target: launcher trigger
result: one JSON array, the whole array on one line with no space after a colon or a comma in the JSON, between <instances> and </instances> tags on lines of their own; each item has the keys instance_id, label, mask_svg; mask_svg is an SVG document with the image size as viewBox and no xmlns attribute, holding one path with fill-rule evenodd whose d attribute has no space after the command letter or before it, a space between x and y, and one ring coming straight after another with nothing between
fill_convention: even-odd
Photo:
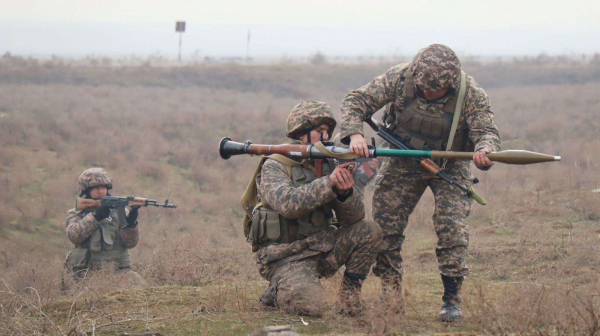
<instances>
[{"instance_id":1,"label":"launcher trigger","mask_svg":"<svg viewBox=\"0 0 600 336\"><path fill-rule=\"evenodd\" d=\"M371 140L373 148L376 148L376 144L375 139L374 137L371 137Z\"/></svg>"}]
</instances>

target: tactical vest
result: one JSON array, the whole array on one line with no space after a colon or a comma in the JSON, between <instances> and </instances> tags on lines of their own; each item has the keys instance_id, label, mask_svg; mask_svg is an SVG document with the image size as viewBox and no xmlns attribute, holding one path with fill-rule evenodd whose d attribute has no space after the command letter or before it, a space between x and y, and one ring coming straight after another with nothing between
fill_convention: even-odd
<instances>
[{"instance_id":1,"label":"tactical vest","mask_svg":"<svg viewBox=\"0 0 600 336\"><path fill-rule=\"evenodd\" d=\"M89 268L100 268L102 264L108 262L115 263L118 268L130 268L131 264L129 250L122 246L120 239L118 217L117 211L112 208L110 214L107 218L100 221L100 225L92 234L89 238L85 240L82 244L75 246L71 254L68 259L68 263L73 271L77 271Z\"/></svg>"},{"instance_id":2,"label":"tactical vest","mask_svg":"<svg viewBox=\"0 0 600 336\"><path fill-rule=\"evenodd\" d=\"M415 98L416 90L412 73L407 66L402 76L404 83L401 97L397 98L395 102L389 104L384 113L384 121L391 126L393 131L408 142L413 149L445 150L449 138L458 97L458 90L449 98L443 106L441 114L439 111L429 111L420 107ZM472 151L473 147L468 138L468 128L465 122L457 126L451 150L456 151Z\"/></svg>"},{"instance_id":3,"label":"tactical vest","mask_svg":"<svg viewBox=\"0 0 600 336\"><path fill-rule=\"evenodd\" d=\"M295 219L289 219L282 216L273 210L263 201L262 205L257 207L254 211L251 221L249 233L247 239L252 243L255 248L276 244L292 243L297 240L306 238L312 234L321 231L326 230L329 226L334 216L331 205L327 204L307 214ZM294 187L297 188L312 182L317 178L311 166L306 163L288 168ZM323 165L323 176L330 175L335 166L333 160L324 160Z\"/></svg>"}]
</instances>

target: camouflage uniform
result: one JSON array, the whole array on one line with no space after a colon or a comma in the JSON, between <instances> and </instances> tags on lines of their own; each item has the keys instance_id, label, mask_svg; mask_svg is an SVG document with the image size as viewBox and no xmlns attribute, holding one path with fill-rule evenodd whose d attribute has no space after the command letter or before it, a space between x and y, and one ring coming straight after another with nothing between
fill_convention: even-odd
<instances>
[{"instance_id":1,"label":"camouflage uniform","mask_svg":"<svg viewBox=\"0 0 600 336\"><path fill-rule=\"evenodd\" d=\"M408 218L427 187L431 188L435 198L434 226L438 239L436 250L440 273L444 276L461 279L469 273L465 261L469 240L469 229L465 219L471 211L472 200L464 195L459 189L420 169L413 161L401 158L386 158L376 179L373 203L373 216L382 228L384 234L382 252L378 254L374 272L385 281L400 284L403 272L401 250ZM411 62L395 66L369 83L347 95L341 106L342 114L341 134L342 142L348 143L350 135L363 133L363 121L388 104L384 120L399 134L420 149L428 144L418 137L424 133L431 134L434 127L429 118L439 118L454 112L460 81L460 63L451 48L440 45L432 45L421 50ZM467 76L465 97L454 143L453 150L468 150L470 143L476 152L486 147L496 151L500 150L501 141L493 117L488 97L471 76ZM469 161L450 160L443 170L462 185L469 187L473 182ZM429 101L419 95L419 90L437 91L449 87L449 93L437 100ZM440 141L431 143L430 149L445 150L445 139L448 139L449 130L446 134L439 134ZM406 112L409 108L421 112L408 117ZM449 301L461 301L458 294ZM404 85L412 77L414 85ZM408 136L405 130L408 126L412 136Z\"/></svg>"},{"instance_id":2,"label":"camouflage uniform","mask_svg":"<svg viewBox=\"0 0 600 336\"><path fill-rule=\"evenodd\" d=\"M360 291L360 286L368 273L375 257L377 247L381 239L381 230L376 223L364 219L364 206L359 193L352 191L347 196L339 196L332 190L328 176L333 170L335 165L332 160L324 162L323 177L316 177L312 163L307 160L292 169L277 160L269 159L264 164L256 182L260 200L265 204L263 211L276 213L275 227L279 234L279 223L287 223L280 236L261 245L257 253L257 263L260 274L271 283L261 300L264 304L282 307L292 314L320 315L325 307L325 292L317 279L333 276L341 266L346 265L345 277L340 290L340 299L344 302L344 296L353 289ZM296 106L288 119L287 136L294 139L323 124L329 124L331 133L336 124L329 107L322 102L306 101ZM339 229L332 225L332 210L336 215ZM268 212L266 221L273 217ZM269 223L265 235L269 236Z\"/></svg>"},{"instance_id":3,"label":"camouflage uniform","mask_svg":"<svg viewBox=\"0 0 600 336\"><path fill-rule=\"evenodd\" d=\"M114 263L118 270L133 284L142 284L143 280L140 275L131 270L131 264L129 250L137 245L139 238L139 229L137 222L133 225L129 224L124 228L119 227L118 215L116 209L111 209L108 217L99 221L94 216L94 211L70 209L67 214L66 225L66 232L69 239L75 246L72 252L68 254L67 264L77 277L84 277L88 269L99 269L103 263ZM94 187L103 185L112 190L112 181L110 175L101 168L91 168L84 171L79 178L80 196L89 196L89 190ZM126 208L126 216L128 216L131 210Z\"/></svg>"}]
</instances>

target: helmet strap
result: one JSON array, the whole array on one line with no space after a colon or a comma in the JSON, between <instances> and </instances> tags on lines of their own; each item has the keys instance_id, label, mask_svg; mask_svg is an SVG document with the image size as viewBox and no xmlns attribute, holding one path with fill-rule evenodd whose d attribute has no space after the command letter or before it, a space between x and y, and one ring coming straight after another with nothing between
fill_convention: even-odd
<instances>
[{"instance_id":1,"label":"helmet strap","mask_svg":"<svg viewBox=\"0 0 600 336\"><path fill-rule=\"evenodd\" d=\"M311 130L310 130L305 133L307 137L307 141L309 144L313 144L311 132L315 129ZM320 137L319 141L323 142L324 140L324 132L320 132ZM329 134L330 136L331 139L331 134Z\"/></svg>"},{"instance_id":2,"label":"helmet strap","mask_svg":"<svg viewBox=\"0 0 600 336\"><path fill-rule=\"evenodd\" d=\"M312 136L311 134L312 130L309 130L305 133L307 137L307 143L311 144L313 143L312 140Z\"/></svg>"}]
</instances>

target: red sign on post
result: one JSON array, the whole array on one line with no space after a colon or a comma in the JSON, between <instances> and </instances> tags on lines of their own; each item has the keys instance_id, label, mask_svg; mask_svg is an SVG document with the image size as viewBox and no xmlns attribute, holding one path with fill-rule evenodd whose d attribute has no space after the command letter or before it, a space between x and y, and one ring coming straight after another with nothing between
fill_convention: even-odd
<instances>
[{"instance_id":1,"label":"red sign on post","mask_svg":"<svg viewBox=\"0 0 600 336\"><path fill-rule=\"evenodd\" d=\"M176 32L185 32L185 25L186 25L185 21L177 21L176 24Z\"/></svg>"}]
</instances>

